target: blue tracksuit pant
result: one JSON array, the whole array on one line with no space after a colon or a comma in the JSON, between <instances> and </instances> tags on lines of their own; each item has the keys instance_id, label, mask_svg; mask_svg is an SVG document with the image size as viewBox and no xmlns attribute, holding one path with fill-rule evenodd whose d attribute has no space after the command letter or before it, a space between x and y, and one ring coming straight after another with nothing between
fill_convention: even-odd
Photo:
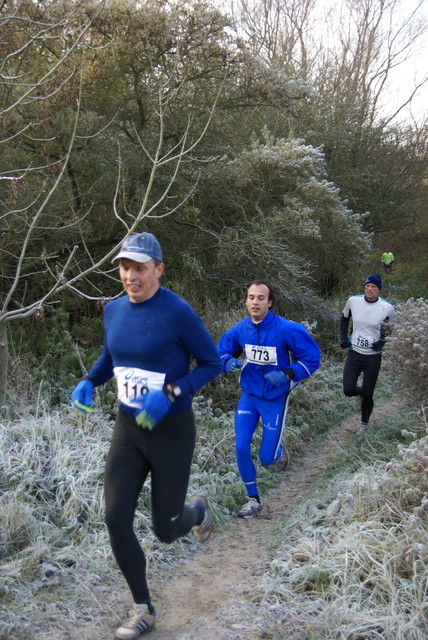
<instances>
[{"instance_id":1,"label":"blue tracksuit pant","mask_svg":"<svg viewBox=\"0 0 428 640\"><path fill-rule=\"evenodd\" d=\"M282 454L282 437L285 427L289 404L290 390L285 395L273 400L262 399L250 394L243 392L237 406L235 416L236 450L237 465L249 497L254 496L258 494L256 479L256 468L251 455L251 444L253 435L261 418L263 432L259 455L259 460L263 465L268 466L276 462Z\"/></svg>"}]
</instances>

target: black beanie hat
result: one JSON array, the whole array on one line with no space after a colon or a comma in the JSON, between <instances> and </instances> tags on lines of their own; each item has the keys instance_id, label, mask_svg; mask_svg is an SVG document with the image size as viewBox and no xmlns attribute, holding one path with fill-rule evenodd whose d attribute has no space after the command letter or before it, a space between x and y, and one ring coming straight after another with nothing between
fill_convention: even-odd
<instances>
[{"instance_id":1,"label":"black beanie hat","mask_svg":"<svg viewBox=\"0 0 428 640\"><path fill-rule=\"evenodd\" d=\"M382 287L382 282L381 277L378 273L374 273L367 276L364 282L365 286L367 284L373 284L379 288L380 291Z\"/></svg>"}]
</instances>

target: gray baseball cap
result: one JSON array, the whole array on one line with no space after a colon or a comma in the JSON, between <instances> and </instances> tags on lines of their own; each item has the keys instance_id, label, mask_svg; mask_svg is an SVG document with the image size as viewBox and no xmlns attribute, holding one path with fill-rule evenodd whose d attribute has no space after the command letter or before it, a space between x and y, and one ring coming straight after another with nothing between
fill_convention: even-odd
<instances>
[{"instance_id":1,"label":"gray baseball cap","mask_svg":"<svg viewBox=\"0 0 428 640\"><path fill-rule=\"evenodd\" d=\"M159 242L155 236L148 232L141 233L132 235L125 239L119 252L113 259L113 261L122 258L126 258L137 262L144 263L152 259L163 262L162 250Z\"/></svg>"}]
</instances>

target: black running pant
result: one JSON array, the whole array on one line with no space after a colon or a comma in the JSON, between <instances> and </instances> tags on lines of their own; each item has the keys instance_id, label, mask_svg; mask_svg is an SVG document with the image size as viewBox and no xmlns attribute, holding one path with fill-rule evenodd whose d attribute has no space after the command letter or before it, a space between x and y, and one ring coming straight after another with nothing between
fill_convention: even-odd
<instances>
[{"instance_id":1,"label":"black running pant","mask_svg":"<svg viewBox=\"0 0 428 640\"><path fill-rule=\"evenodd\" d=\"M138 426L133 418L119 410L106 463L104 488L106 510L105 519L114 556L127 582L136 603L151 602L146 577L146 558L132 526L140 492L149 473L151 477L151 494L152 524L155 534L164 542L169 543L188 533L201 517L201 507L185 505L195 440L195 425L192 409L177 414L168 416L152 431Z\"/></svg>"},{"instance_id":2,"label":"black running pant","mask_svg":"<svg viewBox=\"0 0 428 640\"><path fill-rule=\"evenodd\" d=\"M364 355L352 350L348 352L343 374L343 390L346 396L361 396L362 400L361 411L361 422L368 423L374 406L373 397L374 391L381 365L382 356L379 352L372 355ZM363 373L362 386L357 386L358 377Z\"/></svg>"}]
</instances>

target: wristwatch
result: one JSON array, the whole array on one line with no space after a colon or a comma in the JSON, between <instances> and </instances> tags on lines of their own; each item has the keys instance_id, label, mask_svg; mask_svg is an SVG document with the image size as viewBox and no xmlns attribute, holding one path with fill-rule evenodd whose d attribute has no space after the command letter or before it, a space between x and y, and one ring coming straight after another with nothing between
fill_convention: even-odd
<instances>
[{"instance_id":1,"label":"wristwatch","mask_svg":"<svg viewBox=\"0 0 428 640\"><path fill-rule=\"evenodd\" d=\"M168 384L164 389L164 391L166 395L171 402L174 402L177 398L181 396L182 392L181 388L177 385L173 384Z\"/></svg>"}]
</instances>

